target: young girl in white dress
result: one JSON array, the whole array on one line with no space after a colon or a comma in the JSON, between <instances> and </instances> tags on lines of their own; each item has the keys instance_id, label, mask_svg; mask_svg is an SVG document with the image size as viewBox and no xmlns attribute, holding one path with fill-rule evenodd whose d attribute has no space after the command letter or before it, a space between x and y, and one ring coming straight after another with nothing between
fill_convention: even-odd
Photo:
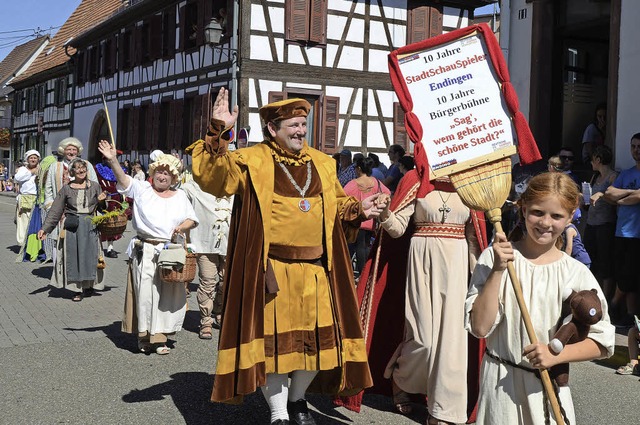
<instances>
[{"instance_id":1,"label":"young girl in white dress","mask_svg":"<svg viewBox=\"0 0 640 425\"><path fill-rule=\"evenodd\" d=\"M555 423L552 411L545 398L541 381L533 371L540 369L548 369L560 363L585 361L612 356L615 344L615 328L611 325L604 296L596 280L587 267L558 248L558 239L571 219L579 201L579 193L573 180L562 173L543 173L531 179L519 202L521 222L525 227L516 240L508 241L504 234L496 234L493 245L482 253L473 274L465 306L465 328L476 337L486 337L487 350L483 360L477 424L536 424ZM557 356L547 346L556 331L562 312L562 294L566 287L575 290L596 289L603 307L603 319L592 327L585 341L567 345ZM506 268L508 261L513 261L538 340L536 344L530 343ZM565 416L565 423L575 424L575 413L568 385L559 389L558 397Z\"/></svg>"}]
</instances>

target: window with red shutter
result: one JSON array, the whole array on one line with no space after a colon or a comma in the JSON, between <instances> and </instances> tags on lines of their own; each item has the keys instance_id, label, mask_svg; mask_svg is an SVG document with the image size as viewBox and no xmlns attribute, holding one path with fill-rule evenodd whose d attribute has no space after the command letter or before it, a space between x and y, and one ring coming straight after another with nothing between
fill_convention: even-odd
<instances>
[{"instance_id":1,"label":"window with red shutter","mask_svg":"<svg viewBox=\"0 0 640 425\"><path fill-rule=\"evenodd\" d=\"M442 34L442 6L433 6L419 5L424 2L416 2L408 7L407 30L407 44L418 42Z\"/></svg>"},{"instance_id":2,"label":"window with red shutter","mask_svg":"<svg viewBox=\"0 0 640 425\"><path fill-rule=\"evenodd\" d=\"M328 0L310 0L311 4L311 11L309 25L309 41L313 43L322 44L326 44L327 21L328 7Z\"/></svg>"},{"instance_id":3,"label":"window with red shutter","mask_svg":"<svg viewBox=\"0 0 640 425\"><path fill-rule=\"evenodd\" d=\"M322 132L319 149L328 154L332 154L337 151L339 139L338 138L339 116L339 97L325 96L323 105Z\"/></svg>"},{"instance_id":4,"label":"window with red shutter","mask_svg":"<svg viewBox=\"0 0 640 425\"><path fill-rule=\"evenodd\" d=\"M171 7L163 12L162 19L162 53L161 51L162 58L167 58L171 56L175 53L176 35L176 12L175 7Z\"/></svg>"},{"instance_id":5,"label":"window with red shutter","mask_svg":"<svg viewBox=\"0 0 640 425\"><path fill-rule=\"evenodd\" d=\"M290 41L294 41L304 43L308 42L309 34L309 19L310 13L308 0L286 0L285 5L285 26L286 30L285 34L285 38Z\"/></svg>"}]
</instances>

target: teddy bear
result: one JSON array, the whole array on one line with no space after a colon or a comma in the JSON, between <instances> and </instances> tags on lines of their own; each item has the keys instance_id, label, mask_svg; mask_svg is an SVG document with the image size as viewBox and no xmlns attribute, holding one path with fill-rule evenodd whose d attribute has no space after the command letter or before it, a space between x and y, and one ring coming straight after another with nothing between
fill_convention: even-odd
<instances>
[{"instance_id":1,"label":"teddy bear","mask_svg":"<svg viewBox=\"0 0 640 425\"><path fill-rule=\"evenodd\" d=\"M575 343L586 339L590 329L590 326L600 321L603 315L601 302L596 289L575 291L570 288L566 288L563 292L563 299L569 308L571 313L564 320L562 326L559 327L553 338L548 345L552 353L559 354L568 343ZM569 374L569 363L562 363L551 368L551 375L555 380L559 387L568 386Z\"/></svg>"}]
</instances>

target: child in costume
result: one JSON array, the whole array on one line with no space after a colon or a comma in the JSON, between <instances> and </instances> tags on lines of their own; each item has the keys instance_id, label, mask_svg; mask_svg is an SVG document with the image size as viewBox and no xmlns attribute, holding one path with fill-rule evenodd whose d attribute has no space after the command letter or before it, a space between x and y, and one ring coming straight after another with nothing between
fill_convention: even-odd
<instances>
[{"instance_id":1,"label":"child in costume","mask_svg":"<svg viewBox=\"0 0 640 425\"><path fill-rule=\"evenodd\" d=\"M493 246L482 253L473 274L465 306L465 327L473 335L486 338L487 351L483 361L477 424L536 424L555 423L551 409L546 400L537 370L550 368L559 363L583 361L612 356L615 344L615 328L611 325L604 296L596 280L585 265L569 256L558 247L558 239L571 220L579 201L579 191L571 178L562 173L543 173L532 178L527 188L518 202L520 218L526 229L518 240L508 241L504 233L496 234ZM570 344L556 356L547 345L557 329L562 315L563 292L566 287L574 290L595 289L602 303L603 319L591 327L587 338L581 342ZM537 344L530 344L507 270L507 261L513 261L538 340ZM566 423L575 424L575 415L569 386L558 389L558 396Z\"/></svg>"}]
</instances>

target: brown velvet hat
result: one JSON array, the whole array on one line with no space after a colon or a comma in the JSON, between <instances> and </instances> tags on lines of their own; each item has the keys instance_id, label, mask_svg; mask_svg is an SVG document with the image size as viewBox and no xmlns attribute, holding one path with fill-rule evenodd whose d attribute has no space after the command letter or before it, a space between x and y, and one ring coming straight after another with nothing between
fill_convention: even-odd
<instances>
[{"instance_id":1,"label":"brown velvet hat","mask_svg":"<svg viewBox=\"0 0 640 425\"><path fill-rule=\"evenodd\" d=\"M306 100L298 98L294 98L290 99L287 99L265 105L259 109L259 114L265 125L269 122L299 117L307 117L311 106Z\"/></svg>"}]
</instances>

